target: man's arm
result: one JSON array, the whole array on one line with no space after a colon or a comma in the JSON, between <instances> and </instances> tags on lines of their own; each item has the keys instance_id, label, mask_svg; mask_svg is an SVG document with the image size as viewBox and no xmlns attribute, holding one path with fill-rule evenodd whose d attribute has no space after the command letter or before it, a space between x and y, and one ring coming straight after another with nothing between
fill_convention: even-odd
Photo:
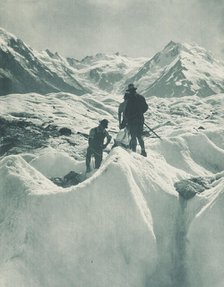
<instances>
[{"instance_id":1,"label":"man's arm","mask_svg":"<svg viewBox=\"0 0 224 287\"><path fill-rule=\"evenodd\" d=\"M105 135L107 140L105 144L103 146L104 150L110 142L112 138L111 134L110 136L109 133L106 131L105 130Z\"/></svg>"},{"instance_id":2,"label":"man's arm","mask_svg":"<svg viewBox=\"0 0 224 287\"><path fill-rule=\"evenodd\" d=\"M127 100L126 100L119 105L118 113L119 125L120 130L122 128L122 124L123 122L123 127L124 129L124 124L126 121L125 115L125 111L127 106ZM123 117L122 119L122 115L123 113Z\"/></svg>"}]
</instances>

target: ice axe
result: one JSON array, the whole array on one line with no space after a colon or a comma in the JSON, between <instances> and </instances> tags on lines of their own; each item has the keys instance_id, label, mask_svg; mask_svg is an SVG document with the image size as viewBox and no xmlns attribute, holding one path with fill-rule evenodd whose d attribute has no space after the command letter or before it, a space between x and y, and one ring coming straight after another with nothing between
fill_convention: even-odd
<instances>
[{"instance_id":1,"label":"ice axe","mask_svg":"<svg viewBox=\"0 0 224 287\"><path fill-rule=\"evenodd\" d=\"M145 123L144 124L155 136L161 140L163 139L152 129Z\"/></svg>"}]
</instances>

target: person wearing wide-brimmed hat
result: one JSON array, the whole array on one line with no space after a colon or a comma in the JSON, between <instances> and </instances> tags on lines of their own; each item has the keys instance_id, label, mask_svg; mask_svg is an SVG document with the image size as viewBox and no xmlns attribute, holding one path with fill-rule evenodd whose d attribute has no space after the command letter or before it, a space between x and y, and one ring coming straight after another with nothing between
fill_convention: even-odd
<instances>
[{"instance_id":1,"label":"person wearing wide-brimmed hat","mask_svg":"<svg viewBox=\"0 0 224 287\"><path fill-rule=\"evenodd\" d=\"M148 110L148 106L144 97L136 92L137 88L133 84L129 84L127 89L126 92L128 94L126 107L124 113L124 115L127 121L127 125L131 136L130 147L132 151L136 151L137 143L137 139L141 149L141 153L143 156L147 156L144 143L142 136L143 132L144 118L144 113Z\"/></svg>"},{"instance_id":2,"label":"person wearing wide-brimmed hat","mask_svg":"<svg viewBox=\"0 0 224 287\"><path fill-rule=\"evenodd\" d=\"M104 119L100 121L98 126L90 130L88 141L89 145L87 149L86 160L86 172L90 172L91 171L90 167L91 157L94 156L95 160L95 167L97 170L100 166L103 158L103 149L105 149L110 142L112 137L109 134L106 130L106 128L108 128L108 119ZM105 144L104 143L105 137L107 140Z\"/></svg>"}]
</instances>

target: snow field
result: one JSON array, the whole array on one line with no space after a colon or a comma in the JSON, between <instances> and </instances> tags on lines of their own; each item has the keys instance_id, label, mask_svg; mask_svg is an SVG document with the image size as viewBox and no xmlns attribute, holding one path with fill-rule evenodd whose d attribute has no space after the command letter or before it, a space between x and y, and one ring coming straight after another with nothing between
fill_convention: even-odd
<instances>
[{"instance_id":1,"label":"snow field","mask_svg":"<svg viewBox=\"0 0 224 287\"><path fill-rule=\"evenodd\" d=\"M98 95L90 99L88 95L81 98L65 93L42 96L37 94L15 95L8 97L1 97L0 111L3 116L14 119L13 113L30 113L34 117L27 119L41 125L46 125L51 121L58 126L71 128L73 133L70 138L77 145L71 146L63 142L63 138L49 139L49 147L16 156L6 156L0 160L0 255L0 286L7 287L84 286L127 286L180 287L213 286L221 287L224 279L222 268L223 261L222 256L224 230L222 225L223 211L222 207L223 189L223 104L222 95L200 99L196 97L181 99L150 99L150 114L145 117L150 127L158 125L157 131L163 140L145 136L146 149L149 157L144 158L137 154L117 147L109 154L98 171L92 173L91 177L77 186L63 189L52 183L49 178L58 176L62 177L71 170L81 173L85 170L84 158L87 145L87 141L76 132L80 131L87 134L90 128L98 124L98 120L104 117L110 119L109 130L113 136L117 130L117 107L121 97L115 94L113 98ZM206 190L188 201L180 198L174 187L175 183L193 177L214 178ZM199 114L195 117L195 105ZM74 159L73 154L78 155L79 160Z\"/></svg>"},{"instance_id":2,"label":"snow field","mask_svg":"<svg viewBox=\"0 0 224 287\"><path fill-rule=\"evenodd\" d=\"M12 196L10 196L10 204L5 205L6 211L1 215L3 223L1 226L3 230L11 224L18 227L10 232L1 232L1 240L5 242L4 249L9 258L2 258L2 275L5 286L44 286L73 286L77 283L81 286L119 286L143 286L154 268L156 255L155 238L149 218L151 213L145 214L141 209L142 201L137 194L139 193L137 185L133 187L132 182L122 174L122 168L113 157L110 162L103 167L99 174L74 188L70 188L66 193L52 184L37 171L36 171L20 157L10 156L1 162L1 171L7 174L2 183L4 190L10 193L16 192L16 202L12 201ZM110 187L108 183L112 177L116 179ZM12 213L12 217L5 216L6 213ZM48 188L43 192L42 184ZM9 257L8 247L12 249ZM23 166L22 170L16 168ZM15 192L14 181L17 188ZM34 177L32 182L30 176Z\"/></svg>"},{"instance_id":3,"label":"snow field","mask_svg":"<svg viewBox=\"0 0 224 287\"><path fill-rule=\"evenodd\" d=\"M189 274L185 281L190 280L191 287L205 281L194 274L196 261L199 274L206 274L211 267L207 249L214 249L214 255L222 251L222 229L218 228L222 212L219 202L223 189L222 172L217 177L219 181L213 188L213 193L209 190L184 203L179 202L178 197L173 185L176 181L191 176L184 169L186 157L182 157L177 168L168 159L171 152L169 148L161 150L161 144L169 146L169 140L163 143L156 143L151 151L150 160L132 152L127 152L120 148L114 148L100 169L90 178L76 187L63 189L56 186L44 176L63 176L69 167L82 172L83 165L64 154L48 149L28 163L19 156L10 156L3 159L0 166L1 180L1 240L2 244L1 275L3 286L24 286L73 286L77 281L80 286L120 286L151 286L178 286L178 273ZM212 150L221 154L221 150L203 136L201 140L208 144L210 155ZM216 266L222 259L213 260L212 267L222 281L222 270ZM200 169L201 174L212 174L207 166ZM204 246L196 242L203 232ZM190 144L187 136L182 138L186 145ZM215 274L208 282L217 282ZM206 227L212 225L212 234ZM215 243L210 237L215 234L216 238ZM211 224L212 220L218 220L217 224ZM203 260L199 260L201 254L205 254ZM186 242L178 247L177 242ZM204 218L200 213L208 215ZM194 257L198 254L198 260Z\"/></svg>"}]
</instances>

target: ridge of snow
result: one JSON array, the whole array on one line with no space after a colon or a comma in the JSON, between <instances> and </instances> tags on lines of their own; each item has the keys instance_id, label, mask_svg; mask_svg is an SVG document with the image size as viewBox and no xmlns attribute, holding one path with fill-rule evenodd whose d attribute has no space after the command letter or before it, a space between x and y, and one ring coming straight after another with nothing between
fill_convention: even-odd
<instances>
[{"instance_id":1,"label":"ridge of snow","mask_svg":"<svg viewBox=\"0 0 224 287\"><path fill-rule=\"evenodd\" d=\"M175 243L173 237L180 227L180 224L185 224L190 243L187 249L186 258L188 268L193 266L195 258L191 253L197 244L192 246L196 236L195 231L202 230L206 238L209 234L202 227L207 221L215 218L208 209L214 199L204 193L194 198L185 209L181 210L173 182L189 175L173 167L155 154L151 155L153 160L144 159L139 155L127 152L120 148L115 148L97 172L89 179L77 186L64 189L57 187L27 163L19 156L9 156L0 161L1 187L1 227L2 231L11 223L12 228L6 232L0 232L0 241L4 243L4 250L1 248L1 271L3 282L9 286L14 286L16 282L25 287L35 283L36 287L48 285L61 286L76 283L86 286L103 286L107 283L125 286L145 286L145 282L152 284L165 284L170 272L178 272L182 271L175 264L174 258L178 259L179 253L171 248ZM217 204L223 197L223 178L214 188ZM209 265L210 259L206 258L206 265L218 274L209 280L210 284L221 276L220 272ZM198 215L200 211L207 215L204 220L201 216L198 224ZM197 278L190 277L191 284L197 284ZM204 248L200 246L195 252L200 255ZM221 238L223 232L218 233L214 226L213 231ZM108 186L108 182L113 177L113 185ZM197 267L202 269L202 264L197 262ZM206 281L202 281L204 286L209 286ZM204 242L208 247L211 241ZM168 286L173 286L168 280ZM171 268L165 270L165 266ZM57 272L63 270L62 274Z\"/></svg>"},{"instance_id":2,"label":"ridge of snow","mask_svg":"<svg viewBox=\"0 0 224 287\"><path fill-rule=\"evenodd\" d=\"M148 99L149 109L145 116L146 123L162 137L162 141L146 133L145 144L148 157L144 158L139 153L139 146L136 153L118 148L113 149L109 154L105 151L102 166L87 179L76 186L62 188L55 185L49 178L63 176L71 170L83 174L85 167L85 157L88 133L91 128L97 125L99 120L105 117L109 119L109 132L114 138L118 132L117 109L122 96L118 94L98 94L79 97L68 93L62 93L43 95L31 93L22 95L14 94L0 97L0 109L1 117L10 121L31 122L44 129L52 123L58 128L65 127L70 128L72 132L71 136L50 137L43 147L18 155L5 155L0 160L0 261L1 284L10 287L20 285L24 287L61 286L77 285L98 287L113 286L155 286L178 287L189 281L191 286L210 287L223 281L223 270L217 266L223 263L222 254L224 231L221 224L223 216L224 141L223 134L223 94L215 95L203 98L197 96L176 98L163 98L153 97ZM187 183L193 178L212 179L205 190L188 201L179 197L174 185L180 181L183 190L190 188ZM193 276L196 267L199 275ZM216 244L212 243L215 235Z\"/></svg>"},{"instance_id":3,"label":"ridge of snow","mask_svg":"<svg viewBox=\"0 0 224 287\"><path fill-rule=\"evenodd\" d=\"M9 40L11 39L18 40L15 35L12 34L7 31L1 27L0 28L0 45L7 45L9 44Z\"/></svg>"},{"instance_id":4,"label":"ridge of snow","mask_svg":"<svg viewBox=\"0 0 224 287\"><path fill-rule=\"evenodd\" d=\"M49 284L56 286L68 285L71 281L87 286L105 286L106 282L128 286L132 284L141 286L145 280L146 274L151 274L154 266L154 258L156 257L155 240L150 224L139 210L138 202L140 201L137 190L133 189L134 195L129 191L130 183L122 176L121 169L112 161L106 170L102 171L103 175L91 179L91 186L88 181L78 187L67 192L42 195L33 194L26 198L18 195L16 207L13 202L7 205L7 213L14 209L11 221L18 226L17 245L14 244L14 232L1 234L1 240L6 240L11 246L11 258L8 257L10 245L5 246L1 260L3 279L6 284L15 285L15 278L13 274L17 274L17 283L27 287L33 282L38 286ZM22 181L17 183L17 191L20 195L22 191L23 178L20 173L25 171L29 173L30 167L19 159L14 160L28 166L18 174ZM115 172L117 180L112 187L111 193L107 188L106 182ZM3 217L2 229L10 221L9 217ZM12 177L5 177L4 185L14 181ZM127 187L119 192L117 188L122 182ZM102 254L110 254L110 264L106 258ZM61 268L64 272L62 277L56 269ZM61 233L60 244L56 239ZM57 268L53 268L51 264L52 260ZM114 206L117 206L117 212L114 214ZM38 253L39 248L46 252ZM71 255L71 248L76 256ZM6 160L10 162L10 158L4 160L3 167ZM74 211L74 203L78 204ZM32 188L37 184L33 181ZM125 226L126 234L122 233ZM96 248L90 248L93 243ZM82 271L85 264L85 272ZM99 267L103 272L99 273ZM116 236L113 234L116 229ZM146 246L150 246L149 250Z\"/></svg>"}]
</instances>

